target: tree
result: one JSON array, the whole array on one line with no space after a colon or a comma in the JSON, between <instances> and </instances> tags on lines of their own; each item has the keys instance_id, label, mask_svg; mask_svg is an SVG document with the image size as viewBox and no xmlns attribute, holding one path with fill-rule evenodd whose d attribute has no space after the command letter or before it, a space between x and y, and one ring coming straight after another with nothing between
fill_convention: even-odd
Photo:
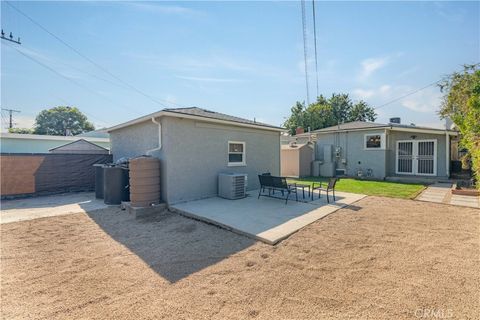
<instances>
[{"instance_id":1,"label":"tree","mask_svg":"<svg viewBox=\"0 0 480 320\"><path fill-rule=\"evenodd\" d=\"M8 131L9 133L24 134L34 134L33 129L25 128L9 128Z\"/></svg>"},{"instance_id":2,"label":"tree","mask_svg":"<svg viewBox=\"0 0 480 320\"><path fill-rule=\"evenodd\" d=\"M359 101L359 102L353 105L349 113L348 117L348 121L369 121L373 122L376 118L376 114L373 108L369 107L367 103L363 101Z\"/></svg>"},{"instance_id":3,"label":"tree","mask_svg":"<svg viewBox=\"0 0 480 320\"><path fill-rule=\"evenodd\" d=\"M301 127L303 128L307 123L305 120L305 115L304 108L305 110L305 105L304 101L303 103L297 101L295 105L291 108L291 114L289 118L285 121L284 126L289 129L289 130L291 134L295 134L295 132L296 128Z\"/></svg>"},{"instance_id":4,"label":"tree","mask_svg":"<svg viewBox=\"0 0 480 320\"><path fill-rule=\"evenodd\" d=\"M86 116L79 111L77 107L61 106L41 111L36 118L34 133L44 135L58 135L62 136L69 135L76 135L85 132L95 130L94 125L88 121Z\"/></svg>"},{"instance_id":5,"label":"tree","mask_svg":"<svg viewBox=\"0 0 480 320\"><path fill-rule=\"evenodd\" d=\"M472 162L472 167L474 175L478 181L480 178L480 71L479 64L474 65L465 65L463 71L454 73L446 77L439 85L440 89L444 94L441 109L439 113L442 118L450 117L461 133L461 145L468 149ZM480 187L479 183L476 187Z\"/></svg>"},{"instance_id":6,"label":"tree","mask_svg":"<svg viewBox=\"0 0 480 320\"><path fill-rule=\"evenodd\" d=\"M293 136L297 127L302 127L305 129L315 130L335 125L341 123L355 121L375 121L377 115L372 107L368 106L367 102L361 101L354 104L347 94L334 94L328 99L322 95L318 96L316 102L306 107L304 103L297 102L295 106L291 110L291 116L285 121L284 125Z\"/></svg>"}]
</instances>

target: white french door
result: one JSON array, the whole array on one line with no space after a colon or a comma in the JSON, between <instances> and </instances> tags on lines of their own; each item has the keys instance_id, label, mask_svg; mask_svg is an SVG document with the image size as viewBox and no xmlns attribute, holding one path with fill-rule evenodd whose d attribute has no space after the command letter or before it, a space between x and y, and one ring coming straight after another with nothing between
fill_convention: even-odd
<instances>
[{"instance_id":1,"label":"white french door","mask_svg":"<svg viewBox=\"0 0 480 320\"><path fill-rule=\"evenodd\" d=\"M424 175L431 176L435 176L437 172L437 140L405 140L403 141L397 141L396 156L396 173L399 174Z\"/></svg>"}]
</instances>

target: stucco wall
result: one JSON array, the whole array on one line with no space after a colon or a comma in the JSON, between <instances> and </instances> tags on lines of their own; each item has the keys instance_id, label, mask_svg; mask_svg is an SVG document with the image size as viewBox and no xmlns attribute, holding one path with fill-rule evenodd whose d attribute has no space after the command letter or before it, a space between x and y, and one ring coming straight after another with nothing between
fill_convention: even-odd
<instances>
[{"instance_id":1,"label":"stucco wall","mask_svg":"<svg viewBox=\"0 0 480 320\"><path fill-rule=\"evenodd\" d=\"M373 130L371 131L347 132L323 134L319 135L317 142L317 147L323 149L323 145L333 145L333 159L335 162L335 146L341 146L341 154L337 166L338 169L346 169L346 174L349 176L356 176L359 169L360 169L366 174L367 169L371 169L373 177L379 179L384 179L386 171L385 169L386 163L386 154L385 150L364 150L364 134L383 134L384 130ZM346 159L346 164L342 163L342 159Z\"/></svg>"},{"instance_id":2,"label":"stucco wall","mask_svg":"<svg viewBox=\"0 0 480 320\"><path fill-rule=\"evenodd\" d=\"M161 187L160 191L162 200L166 201L167 197L166 189L167 169L167 164L165 160L165 155L164 148L155 151L149 152L149 150L153 150L159 147L159 132L158 125L149 120L144 122L110 132L111 150L114 161L124 157L130 158L148 154L156 157L160 159ZM164 118L156 119L157 122L164 123ZM162 134L162 141L165 135L163 129Z\"/></svg>"},{"instance_id":3,"label":"stucco wall","mask_svg":"<svg viewBox=\"0 0 480 320\"><path fill-rule=\"evenodd\" d=\"M167 199L168 203L174 203L213 196L217 195L218 176L220 172L248 173L248 190L259 188L258 174L265 172L270 172L274 175L280 175L280 136L278 132L274 132L262 130L220 125L186 119L182 119L170 117L164 117L162 121L163 145L167 168L166 173ZM238 141L245 142L246 156L246 166L236 167L228 167L228 141Z\"/></svg>"},{"instance_id":4,"label":"stucco wall","mask_svg":"<svg viewBox=\"0 0 480 320\"><path fill-rule=\"evenodd\" d=\"M447 177L446 148L446 140L445 135L439 134L427 134L419 133L405 132L391 131L388 139L389 147L390 147L387 154L388 165L387 168L387 172L388 176L395 176L396 148L396 141L401 140L412 140L410 136L415 135L415 140L431 139L435 139L437 142L437 177Z\"/></svg>"},{"instance_id":5,"label":"stucco wall","mask_svg":"<svg viewBox=\"0 0 480 320\"><path fill-rule=\"evenodd\" d=\"M110 132L111 152L115 161L123 157L128 157L128 158L146 154L147 151L158 147L158 126L149 120L144 122Z\"/></svg>"},{"instance_id":6,"label":"stucco wall","mask_svg":"<svg viewBox=\"0 0 480 320\"><path fill-rule=\"evenodd\" d=\"M280 136L278 132L221 125L171 117L162 117L162 149L151 154L161 159L161 181L162 199L169 204L217 195L218 173L226 172L248 173L248 190L259 188L257 175L264 172L270 172L274 175L280 175ZM150 121L145 122L111 132L110 136L114 160L123 157L132 157L144 154L149 150L158 147L158 126ZM240 141L245 142L246 156L246 166L238 167L228 167L228 141Z\"/></svg>"},{"instance_id":7,"label":"stucco wall","mask_svg":"<svg viewBox=\"0 0 480 320\"><path fill-rule=\"evenodd\" d=\"M319 135L317 141L317 147L322 149L324 145L331 145L335 146L339 145L342 149L340 160L337 164L337 168L346 170L348 176L355 176L360 167L365 174L367 169L372 169L373 176L378 179L382 179L387 176L395 176L396 152L396 141L401 140L411 140L412 135L416 136L415 140L430 139L437 139L437 177L447 177L446 148L446 144L445 135L415 133L409 132L387 131L386 136L385 150L368 150L364 149L364 138L365 134L384 134L385 130L366 131L333 133ZM346 164L341 163L341 159L347 159ZM323 160L320 153L320 160Z\"/></svg>"}]
</instances>

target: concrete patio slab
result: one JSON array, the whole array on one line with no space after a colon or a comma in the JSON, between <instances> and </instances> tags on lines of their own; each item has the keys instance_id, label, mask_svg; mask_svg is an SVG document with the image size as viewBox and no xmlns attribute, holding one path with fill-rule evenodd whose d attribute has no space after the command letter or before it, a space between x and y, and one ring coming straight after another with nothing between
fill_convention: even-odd
<instances>
[{"instance_id":1,"label":"concrete patio slab","mask_svg":"<svg viewBox=\"0 0 480 320\"><path fill-rule=\"evenodd\" d=\"M274 245L307 225L359 200L367 196L364 195L341 192L336 193L337 202L328 204L324 195L318 200L318 193L314 195L314 201L308 202L297 202L292 199L286 204L282 200L265 197L257 198L258 191L251 191L247 198L236 200L229 200L218 197L204 199L182 203L170 206L171 210L192 218L205 221L235 232Z\"/></svg>"},{"instance_id":2,"label":"concrete patio slab","mask_svg":"<svg viewBox=\"0 0 480 320\"><path fill-rule=\"evenodd\" d=\"M70 193L57 195L36 197L13 200L1 200L0 221L1 224L35 219L40 218L93 211L94 210L102 209L108 207L101 199L96 199L94 193L90 192L84 192L80 193Z\"/></svg>"}]
</instances>

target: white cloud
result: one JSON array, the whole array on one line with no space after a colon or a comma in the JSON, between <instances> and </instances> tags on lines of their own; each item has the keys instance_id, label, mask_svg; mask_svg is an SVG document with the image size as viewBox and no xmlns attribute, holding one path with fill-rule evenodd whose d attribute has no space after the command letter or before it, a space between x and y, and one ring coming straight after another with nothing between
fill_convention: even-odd
<instances>
[{"instance_id":1,"label":"white cloud","mask_svg":"<svg viewBox=\"0 0 480 320\"><path fill-rule=\"evenodd\" d=\"M375 90L356 89L353 90L353 95L354 97L359 99L364 100L368 99L372 97L376 94Z\"/></svg>"},{"instance_id":2,"label":"white cloud","mask_svg":"<svg viewBox=\"0 0 480 320\"><path fill-rule=\"evenodd\" d=\"M380 57L373 57L365 59L361 62L361 68L358 77L359 80L365 80L371 76L376 72L381 69L385 67L393 60L400 57L405 53L402 52L398 52Z\"/></svg>"},{"instance_id":3,"label":"white cloud","mask_svg":"<svg viewBox=\"0 0 480 320\"><path fill-rule=\"evenodd\" d=\"M370 99L384 98L385 99L391 96L392 91L394 91L390 85L386 84L384 84L377 88L367 89L355 88L352 92L353 97L359 99L365 100Z\"/></svg>"},{"instance_id":4,"label":"white cloud","mask_svg":"<svg viewBox=\"0 0 480 320\"><path fill-rule=\"evenodd\" d=\"M438 111L440 107L441 103L441 97L442 97L441 93L438 89L434 88L429 88L424 90L405 98L401 101L401 105L413 111L425 113L434 112Z\"/></svg>"},{"instance_id":5,"label":"white cloud","mask_svg":"<svg viewBox=\"0 0 480 320\"><path fill-rule=\"evenodd\" d=\"M375 88L366 89L358 88L353 90L353 97L357 99L361 99L366 101L373 106L379 106L390 101L408 94L414 91L416 88L404 85L400 86L393 86L385 84ZM397 105L408 109L412 111L424 113L431 113L435 112L439 109L441 102L441 94L437 88L433 87L428 88L401 99L391 104L392 106Z\"/></svg>"},{"instance_id":6,"label":"white cloud","mask_svg":"<svg viewBox=\"0 0 480 320\"><path fill-rule=\"evenodd\" d=\"M367 78L373 74L373 73L387 65L389 61L390 57L382 57L378 58L369 58L362 61L361 64L362 70L361 68L360 77L363 78Z\"/></svg>"}]
</instances>

